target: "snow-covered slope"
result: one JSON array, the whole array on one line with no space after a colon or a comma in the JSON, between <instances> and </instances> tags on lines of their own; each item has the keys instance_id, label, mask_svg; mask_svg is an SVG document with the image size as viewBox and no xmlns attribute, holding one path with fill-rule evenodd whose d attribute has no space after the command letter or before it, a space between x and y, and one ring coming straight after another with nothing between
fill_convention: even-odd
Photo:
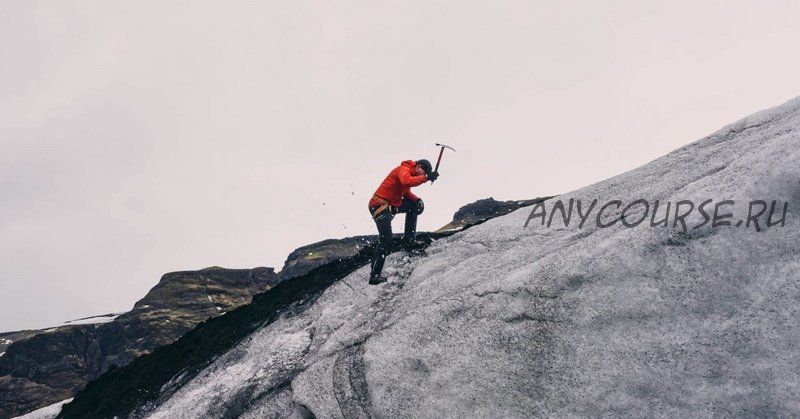
<instances>
[{"instance_id":1,"label":"snow-covered slope","mask_svg":"<svg viewBox=\"0 0 800 419\"><path fill-rule=\"evenodd\" d=\"M112 321L124 313L110 313L108 314L88 317L64 322L62 325L71 325L94 324L98 324L107 323Z\"/></svg>"},{"instance_id":2,"label":"snow-covered slope","mask_svg":"<svg viewBox=\"0 0 800 419\"><path fill-rule=\"evenodd\" d=\"M60 402L55 403L47 406L17 417L16 419L51 419L56 417L60 412L63 405L70 402L73 399L67 399Z\"/></svg>"},{"instance_id":3,"label":"snow-covered slope","mask_svg":"<svg viewBox=\"0 0 800 419\"><path fill-rule=\"evenodd\" d=\"M392 280L380 286L367 286L368 267L362 267L333 285L309 307L292 310L249 336L184 385L179 378L163 389L163 399L137 413L156 418L304 416L329 417L501 417L587 415L800 415L800 235L797 208L800 203L800 98L776 108L755 114L635 170L559 197L562 202L574 199L673 201L735 200L732 212L748 211L747 201L761 199L790 203L785 225L760 230L707 225L683 234L678 227L599 227L595 224L543 227L535 222L523 227L532 210L525 208L432 243L425 258L393 253L386 264ZM696 213L686 221L695 226L701 217Z\"/></svg>"}]
</instances>

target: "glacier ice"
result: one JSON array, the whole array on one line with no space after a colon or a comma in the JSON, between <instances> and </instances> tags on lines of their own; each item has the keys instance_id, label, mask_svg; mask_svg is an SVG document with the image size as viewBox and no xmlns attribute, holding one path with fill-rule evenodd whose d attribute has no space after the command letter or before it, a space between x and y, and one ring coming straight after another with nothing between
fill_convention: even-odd
<instances>
[{"instance_id":1,"label":"glacier ice","mask_svg":"<svg viewBox=\"0 0 800 419\"><path fill-rule=\"evenodd\" d=\"M785 226L761 231L704 227L686 234L671 228L544 228L524 225L531 209L524 208L432 243L425 257L409 257L401 252L388 256L386 271L391 281L379 286L367 286L368 267L361 268L327 289L315 303L286 312L280 319L258 330L156 406L141 411L144 416L160 418L242 416L315 417L491 417L635 415L664 416L797 415L800 411L800 242L797 207L800 202L800 98L781 106L752 115L638 168L564 195L560 199L678 200L683 199L779 199L791 202Z\"/></svg>"}]
</instances>

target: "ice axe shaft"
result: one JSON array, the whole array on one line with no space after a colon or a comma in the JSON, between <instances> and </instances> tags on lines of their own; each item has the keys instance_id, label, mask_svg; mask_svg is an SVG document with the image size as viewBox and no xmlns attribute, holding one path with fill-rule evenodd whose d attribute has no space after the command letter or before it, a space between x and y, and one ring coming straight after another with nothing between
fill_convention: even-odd
<instances>
[{"instance_id":1,"label":"ice axe shaft","mask_svg":"<svg viewBox=\"0 0 800 419\"><path fill-rule=\"evenodd\" d=\"M456 150L453 148L447 145L438 143L434 143L437 145L435 146L441 147L440 151L434 171L437 172L441 162L445 148L449 149L455 152ZM431 181L432 184L435 181Z\"/></svg>"}]
</instances>

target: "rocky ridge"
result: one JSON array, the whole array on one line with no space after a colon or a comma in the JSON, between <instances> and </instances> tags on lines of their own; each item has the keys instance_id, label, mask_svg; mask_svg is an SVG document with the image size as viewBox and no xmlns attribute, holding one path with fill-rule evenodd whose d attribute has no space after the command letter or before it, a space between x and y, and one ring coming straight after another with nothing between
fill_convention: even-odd
<instances>
[{"instance_id":1,"label":"rocky ridge","mask_svg":"<svg viewBox=\"0 0 800 419\"><path fill-rule=\"evenodd\" d=\"M0 358L0 419L29 412L74 396L85 384L111 368L123 366L138 356L149 353L155 348L171 343L201 322L220 315L250 302L253 296L270 288L279 282L279 278L272 268L232 269L214 267L195 271L184 271L165 274L157 285L129 311L106 323L65 325L40 331L13 332L0 335L0 342L6 345Z\"/></svg>"}]
</instances>

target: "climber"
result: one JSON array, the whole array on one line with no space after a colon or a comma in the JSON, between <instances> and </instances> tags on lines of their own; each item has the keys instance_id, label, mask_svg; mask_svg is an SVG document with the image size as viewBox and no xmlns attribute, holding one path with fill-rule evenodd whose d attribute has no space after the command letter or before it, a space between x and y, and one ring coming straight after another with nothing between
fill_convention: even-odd
<instances>
[{"instance_id":1,"label":"climber","mask_svg":"<svg viewBox=\"0 0 800 419\"><path fill-rule=\"evenodd\" d=\"M434 182L439 176L438 172L432 170L431 164L428 160L422 159L417 161L407 160L390 172L377 189L369 202L369 210L376 224L379 234L379 238L376 244L371 264L371 270L369 284L373 285L387 281L381 274L385 258L390 248L392 236L391 221L396 213L405 213L405 228L402 242L405 250L414 250L417 216L424 211L424 202L410 191L411 187L418 186L429 180Z\"/></svg>"}]
</instances>

